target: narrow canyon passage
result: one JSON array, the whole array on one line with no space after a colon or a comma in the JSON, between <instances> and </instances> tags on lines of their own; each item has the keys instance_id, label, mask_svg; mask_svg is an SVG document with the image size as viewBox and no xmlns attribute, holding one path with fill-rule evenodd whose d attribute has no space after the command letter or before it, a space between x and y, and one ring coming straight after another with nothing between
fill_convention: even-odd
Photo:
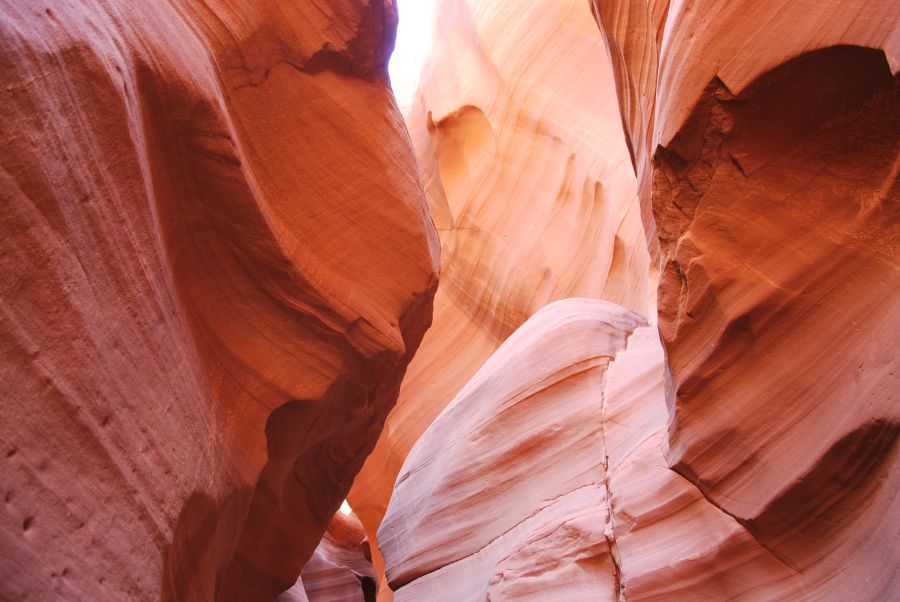
<instances>
[{"instance_id":1,"label":"narrow canyon passage","mask_svg":"<svg viewBox=\"0 0 900 602\"><path fill-rule=\"evenodd\" d=\"M0 600L369 602L727 600L891 600L900 598L900 355L900 18L893 0L729 0L272 0L246 3L228 0L0 0L0 190L0 289L0 491Z\"/></svg>"}]
</instances>

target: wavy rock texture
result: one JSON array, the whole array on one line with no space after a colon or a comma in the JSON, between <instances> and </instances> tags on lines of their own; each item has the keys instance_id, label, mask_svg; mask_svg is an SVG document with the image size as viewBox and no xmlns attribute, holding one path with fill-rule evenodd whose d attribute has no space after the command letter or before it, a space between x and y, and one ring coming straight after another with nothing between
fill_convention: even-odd
<instances>
[{"instance_id":1,"label":"wavy rock texture","mask_svg":"<svg viewBox=\"0 0 900 602\"><path fill-rule=\"evenodd\" d=\"M267 599L294 583L375 440L430 317L437 267L437 239L426 209L411 149L384 75L396 20L392 1L231 3L223 1L130 2L103 0L62 3L0 1L2 229L2 403L0 407L3 505L0 598L22 600L71 599Z\"/></svg>"},{"instance_id":2,"label":"wavy rock texture","mask_svg":"<svg viewBox=\"0 0 900 602\"><path fill-rule=\"evenodd\" d=\"M638 163L646 230L655 233L650 250L660 258L659 323L667 349L672 382L669 462L790 570L802 576L807 597L890 599L899 595L897 550L900 473L896 459L900 417L897 349L900 313L896 298L900 277L897 251L900 153L900 128L896 72L900 33L887 3L688 2L664 5L600 0L594 3L613 56L625 125Z\"/></svg>"},{"instance_id":3,"label":"wavy rock texture","mask_svg":"<svg viewBox=\"0 0 900 602\"><path fill-rule=\"evenodd\" d=\"M369 602L375 600L376 582L368 542L362 525L355 516L336 513L313 555L303 568L300 580L289 590L277 598L278 602Z\"/></svg>"},{"instance_id":4,"label":"wavy rock texture","mask_svg":"<svg viewBox=\"0 0 900 602\"><path fill-rule=\"evenodd\" d=\"M665 457L669 418L664 385L664 355L657 328L642 326L639 317L623 308L598 300L570 299L547 305L506 341L419 440L404 465L379 535L395 600L447 600L512 599L539 600L752 599L795 598L813 595L815 583L782 563L737 520L709 501L697 487L669 467Z\"/></svg>"},{"instance_id":5,"label":"wavy rock texture","mask_svg":"<svg viewBox=\"0 0 900 602\"><path fill-rule=\"evenodd\" d=\"M637 314L602 300L570 299L550 304L533 316L502 345L421 437L406 460L377 538L387 563L387 577L397 600L465 600L540 597L566 600L599 599L617 589L615 564L608 542L610 492L605 474L604 389L610 364L642 320Z\"/></svg>"},{"instance_id":6,"label":"wavy rock texture","mask_svg":"<svg viewBox=\"0 0 900 602\"><path fill-rule=\"evenodd\" d=\"M900 471L896 459L900 411L897 398L898 284L897 240L900 155L896 68L897 26L884 4L750 2L597 2L594 8L608 45L634 165L650 252L660 262L659 321L667 362L652 328L637 328L602 379L586 379L581 388L542 387L535 403L522 402L548 370L558 374L581 367L578 353L550 342L561 330L574 347L578 338L564 327L567 301L539 312L507 340L416 443L401 471L378 537L396 599L893 599L897 597ZM445 178L439 145L453 141L449 190L478 177L478 163L462 164L491 134L472 104L451 114L448 135L432 112L432 141L439 164L424 176ZM503 24L515 39L525 38L511 14ZM455 55L477 54L486 34ZM531 351L545 362L539 370L522 359ZM472 242L457 239L452 253L464 255ZM459 286L476 299L479 285L463 281ZM441 93L455 94L449 69ZM536 31L546 25L544 14L531 22ZM500 7L471 13L473 22Z\"/></svg>"},{"instance_id":7,"label":"wavy rock texture","mask_svg":"<svg viewBox=\"0 0 900 602\"><path fill-rule=\"evenodd\" d=\"M525 3L449 0L439 3L440 26L435 33L435 46L407 121L442 246L441 286L436 297L434 322L402 385L400 398L373 453L356 480L349 498L373 540L389 499L395 477L416 439L504 340L531 315L550 301L573 296L610 299L642 314L655 313L653 287L647 275L649 262L636 199L635 180L620 124L612 71L607 62L595 60L605 49L586 4L580 0L543 0ZM380 566L378 549L372 549L376 566Z\"/></svg>"},{"instance_id":8,"label":"wavy rock texture","mask_svg":"<svg viewBox=\"0 0 900 602\"><path fill-rule=\"evenodd\" d=\"M895 7L881 1L542 0L523 2L442 0L435 48L407 122L420 172L384 74L396 17L392 0L233 3L226 0L171 0L167 2L0 0L0 187L3 191L0 444L2 448L1 599L372 600L377 577L380 600L397 600L900 599L900 464L899 358L900 108L897 72L900 40ZM349 497L363 524L333 513L374 445ZM435 300L435 327L424 340L438 275L438 241L444 280Z\"/></svg>"},{"instance_id":9,"label":"wavy rock texture","mask_svg":"<svg viewBox=\"0 0 900 602\"><path fill-rule=\"evenodd\" d=\"M675 388L670 461L714 502L746 524L751 533L787 565L818 581L830 580L829 595L877 599L897 592L896 572L884 571L883 558L895 557L900 524L890 518L900 511L900 470L893 458L900 427L898 360L894 351L900 344L900 309L895 298L900 282L897 242L900 231L900 117L898 89L880 50L839 47L808 53L763 76L735 97L715 81L690 124L706 121L706 128L687 127L656 155L654 202L664 249L670 249L660 292L660 326L665 336ZM839 573L849 562L861 569Z\"/></svg>"}]
</instances>

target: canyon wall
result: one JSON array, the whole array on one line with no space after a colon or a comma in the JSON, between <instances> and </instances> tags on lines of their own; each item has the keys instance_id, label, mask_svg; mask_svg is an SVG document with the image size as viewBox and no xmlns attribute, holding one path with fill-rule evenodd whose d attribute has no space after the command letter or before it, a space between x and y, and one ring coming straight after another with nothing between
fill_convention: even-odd
<instances>
[{"instance_id":1,"label":"canyon wall","mask_svg":"<svg viewBox=\"0 0 900 602\"><path fill-rule=\"evenodd\" d=\"M659 2L596 0L591 7L607 48L595 60L612 65L626 147L634 170L637 207L652 260L643 277L657 289L657 305L623 306L653 311L628 342L607 352L615 357L603 378L575 387L584 363L551 341L565 318L544 319L574 300L548 306L512 334L414 444L401 470L377 538L385 557L386 576L397 600L516 599L894 599L897 595L900 471L896 458L900 419L897 347L900 342L900 265L896 248L900 214L900 127L896 70L900 31L889 3ZM468 3L476 33L495 11L506 16L487 44L527 51L541 34L554 49L565 45L567 29L553 26L545 11L525 29L504 9ZM452 139L455 159L472 156L486 138L469 110L454 113L450 136L431 113L428 123L433 150ZM468 79L475 67L442 72L432 64L421 87L426 98L432 77L451 98L456 78ZM423 394L424 401L398 407L388 421L399 440L407 430L393 418L421 407L426 416L437 395ZM478 177L478 164L453 173L452 187ZM454 48L454 56L479 55L484 38L472 35L469 49ZM492 197L480 186L474 196L506 207L514 196ZM445 173L420 158L426 182ZM542 378L544 368L565 376L566 388L552 386L561 376ZM530 353L541 358L540 370L515 356ZM450 257L465 253L468 243L457 240ZM440 213L427 186L436 221L454 212ZM527 342L542 322L549 332ZM593 152L607 152L597 139ZM557 82L558 94L572 90Z\"/></svg>"},{"instance_id":2,"label":"canyon wall","mask_svg":"<svg viewBox=\"0 0 900 602\"><path fill-rule=\"evenodd\" d=\"M808 581L781 563L736 520L708 500L698 488L668 466L664 453L668 433L664 357L658 330L621 306L594 299L568 299L548 305L517 330L497 351L415 444L405 463L378 535L395 600L562 600L571 601L667 599L691 600L801 598L813 591Z\"/></svg>"},{"instance_id":3,"label":"canyon wall","mask_svg":"<svg viewBox=\"0 0 900 602\"><path fill-rule=\"evenodd\" d=\"M779 561L808 580L813 596L885 600L896 596L898 520L900 476L895 457L900 424L898 365L900 263L896 256L900 211L900 111L896 76L900 38L895 6L884 2L806 4L785 2L671 3L667 6L597 0L594 5L616 69L624 125L640 170L644 224L657 232L649 244L660 261L659 320L671 374L669 463L724 512L736 518ZM648 33L635 42L636 28Z\"/></svg>"},{"instance_id":4,"label":"canyon wall","mask_svg":"<svg viewBox=\"0 0 900 602\"><path fill-rule=\"evenodd\" d=\"M435 300L434 321L402 385L399 401L386 423L381 439L355 482L348 500L368 530L376 566L382 565L375 537L402 463L419 436L506 338L546 303L568 297L592 297L614 301L646 317L655 311L655 290L648 275L649 261L636 196L636 182L621 127L613 71L608 62L595 59L606 50L589 11L581 0L543 0L526 3L450 0L437 3L439 19L430 60L424 70L418 92L406 117L430 207L441 241L441 284ZM390 594L382 582L381 599Z\"/></svg>"},{"instance_id":5,"label":"canyon wall","mask_svg":"<svg viewBox=\"0 0 900 602\"><path fill-rule=\"evenodd\" d=\"M398 16L393 0L273 0L269 2L84 0L49 6L37 0L0 0L0 187L3 191L0 336L2 488L0 599L372 601L404 600L897 599L900 595L900 465L897 460L900 326L900 91L900 28L892 2L757 0L440 0L434 46L405 126L385 76ZM355 515L335 513L347 495Z\"/></svg>"},{"instance_id":6,"label":"canyon wall","mask_svg":"<svg viewBox=\"0 0 900 602\"><path fill-rule=\"evenodd\" d=\"M293 585L371 448L396 397L402 376L430 321L438 268L438 240L428 213L411 148L384 69L393 43L397 15L391 0L242 3L190 0L164 2L7 0L0 3L2 229L0 260L3 401L0 407L3 505L0 598L12 600L83 599L266 600Z\"/></svg>"},{"instance_id":7,"label":"canyon wall","mask_svg":"<svg viewBox=\"0 0 900 602\"><path fill-rule=\"evenodd\" d=\"M417 442L405 463L377 538L387 561L387 577L397 600L468 600L522 598L538 593L547 600L599 599L615 588L615 572L607 532L610 516L611 491L603 467L606 457L604 389L608 383L610 367L643 320L638 315L612 303L590 299L569 299L549 304L518 329L482 367Z\"/></svg>"}]
</instances>

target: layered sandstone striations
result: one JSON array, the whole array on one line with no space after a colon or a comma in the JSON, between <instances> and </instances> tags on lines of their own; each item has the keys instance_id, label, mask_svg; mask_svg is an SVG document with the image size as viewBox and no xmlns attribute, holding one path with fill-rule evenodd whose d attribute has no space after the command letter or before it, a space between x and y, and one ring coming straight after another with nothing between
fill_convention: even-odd
<instances>
[{"instance_id":1,"label":"layered sandstone striations","mask_svg":"<svg viewBox=\"0 0 900 602\"><path fill-rule=\"evenodd\" d=\"M807 581L807 595L887 600L897 596L897 553L900 474L895 454L900 427L898 364L900 263L896 247L900 224L900 110L896 74L900 35L890 2L826 3L820 6L784 2L680 3L668 6L598 0L594 3L615 64L624 122L640 169L645 225L658 233L649 243L660 260L659 319L668 354L672 382L669 462L724 512L736 518L776 558Z\"/></svg>"},{"instance_id":2,"label":"layered sandstone striations","mask_svg":"<svg viewBox=\"0 0 900 602\"><path fill-rule=\"evenodd\" d=\"M632 157L649 251L659 265L658 334L654 327L634 328L601 378L546 376L580 372L588 345L579 354L553 340L558 333L576 348L580 343L565 324L577 301L558 302L537 313L501 346L415 444L401 471L378 539L397 600L504 599L892 599L897 597L900 475L896 451L900 425L897 391L900 268L897 251L900 153L896 67L898 31L893 13L884 3L694 2L598 2L593 4L614 67L623 125ZM468 135L444 136L433 114L432 148L453 139L456 158L474 156L476 112L466 109L451 115ZM514 16L495 5L470 12L474 23L494 12L508 15L497 35L523 39ZM452 171L451 188L479 174L476 166ZM453 75L444 74L442 94L454 95ZM426 181L444 171L422 160ZM486 38L478 35L465 53L477 55ZM470 282L459 285L475 299L479 286ZM458 240L452 253L465 255L469 243ZM528 354L539 355L543 363L533 367ZM397 440L410 431L396 425Z\"/></svg>"},{"instance_id":3,"label":"layered sandstone striations","mask_svg":"<svg viewBox=\"0 0 900 602\"><path fill-rule=\"evenodd\" d=\"M461 600L531 598L570 600L602 599L616 590L616 560L610 547L610 490L605 467L607 452L604 436L604 393L610 365L643 320L636 314L608 302L586 299L569 299L548 305L523 325L500 347L419 439L404 464L377 538L387 563L387 578L397 600Z\"/></svg>"},{"instance_id":4,"label":"layered sandstone striations","mask_svg":"<svg viewBox=\"0 0 900 602\"><path fill-rule=\"evenodd\" d=\"M357 479L349 499L373 538L389 499L395 477L414 442L501 343L532 314L551 301L572 296L605 298L645 315L653 311L655 292L646 274L649 262L636 199L635 180L620 124L611 66L595 59L605 48L583 0L543 0L525 3L448 0L438 4L440 25L435 32L434 48L407 119L430 207L442 241L442 283L435 300L435 320L403 383L397 407L390 416L377 447Z\"/></svg>"},{"instance_id":5,"label":"layered sandstone striations","mask_svg":"<svg viewBox=\"0 0 900 602\"><path fill-rule=\"evenodd\" d=\"M0 157L3 197L0 444L3 452L0 599L371 600L380 578L379 598L404 600L889 599L900 598L898 405L900 134L897 70L900 35L894 8L886 2L560 0L527 2L442 0L434 52L408 122L420 173L383 73L396 19L391 0L243 3L191 0L151 3L93 0L49 6L34 0L0 0ZM400 402L349 496L363 523L334 513L399 393ZM401 389L400 381L430 321L439 233L444 280L436 299L435 324Z\"/></svg>"},{"instance_id":6,"label":"layered sandstone striations","mask_svg":"<svg viewBox=\"0 0 900 602\"><path fill-rule=\"evenodd\" d=\"M0 407L3 506L0 599L266 599L294 583L375 440L409 361L430 319L439 250L404 127L387 84L384 66L392 44L396 17L390 0L246 3L91 0L74 3L0 1L2 220L2 403Z\"/></svg>"},{"instance_id":7,"label":"layered sandstone striations","mask_svg":"<svg viewBox=\"0 0 900 602\"><path fill-rule=\"evenodd\" d=\"M815 584L783 564L737 520L706 499L700 489L669 467L665 457L669 418L664 385L664 355L658 331L624 308L600 300L566 299L543 308L505 342L416 443L401 472L379 535L395 600L557 599L570 601L668 599L796 599L816 591Z\"/></svg>"}]
</instances>

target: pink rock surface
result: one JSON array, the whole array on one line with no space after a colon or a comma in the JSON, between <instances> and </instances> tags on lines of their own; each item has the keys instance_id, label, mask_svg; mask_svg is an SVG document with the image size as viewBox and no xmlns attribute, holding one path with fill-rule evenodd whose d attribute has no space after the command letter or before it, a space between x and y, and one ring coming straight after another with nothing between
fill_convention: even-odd
<instances>
[{"instance_id":1,"label":"pink rock surface","mask_svg":"<svg viewBox=\"0 0 900 602\"><path fill-rule=\"evenodd\" d=\"M615 589L614 570L604 526L609 523L608 489L605 481L603 427L604 389L608 367L642 320L638 315L605 301L571 298L548 305L517 330L483 366L416 443L401 472L378 538L387 566L387 577L397 600L452 600L542 595L570 600L593 599Z\"/></svg>"},{"instance_id":2,"label":"pink rock surface","mask_svg":"<svg viewBox=\"0 0 900 602\"><path fill-rule=\"evenodd\" d=\"M699 489L668 466L665 458L669 417L664 388L664 356L657 328L641 326L638 317L617 306L596 300L569 299L546 306L509 338L418 441L403 467L379 536L395 600L559 599L563 600L746 599L809 596L823 590L776 559L739 521L710 502Z\"/></svg>"},{"instance_id":3,"label":"pink rock surface","mask_svg":"<svg viewBox=\"0 0 900 602\"><path fill-rule=\"evenodd\" d=\"M405 128L384 74L397 16L394 0L71 2L0 0L0 228L0 381L1 599L371 601L378 600L891 600L900 598L900 462L900 358L900 184L900 29L894 4L880 1L698 0L441 0L433 52ZM334 513L366 460L348 497L360 520Z\"/></svg>"},{"instance_id":4,"label":"pink rock surface","mask_svg":"<svg viewBox=\"0 0 900 602\"><path fill-rule=\"evenodd\" d=\"M293 602L301 600L311 602L369 602L375 600L376 584L369 545L362 525L355 516L336 513L312 556L303 568L300 580L289 590L277 598L277 602Z\"/></svg>"},{"instance_id":5,"label":"pink rock surface","mask_svg":"<svg viewBox=\"0 0 900 602\"><path fill-rule=\"evenodd\" d=\"M647 278L649 259L636 200L635 179L621 127L611 65L597 59L605 45L583 0L541 0L527 3L450 0L438 4L440 24L435 33L435 45L407 120L429 202L442 243L442 282L435 299L435 319L404 381L398 403L387 422L380 441L355 482L349 498L374 540L400 466L417 438L495 350L525 320L550 301L573 296L605 298L645 315L655 312L653 283ZM380 564L377 549L373 549L376 565Z\"/></svg>"},{"instance_id":6,"label":"pink rock surface","mask_svg":"<svg viewBox=\"0 0 900 602\"><path fill-rule=\"evenodd\" d=\"M7 600L267 599L294 583L375 440L430 317L437 267L437 240L422 194L411 148L384 74L396 19L392 1L231 3L222 1L130 2L103 0L63 3L0 1L2 224L0 337L2 484L0 598Z\"/></svg>"},{"instance_id":7,"label":"pink rock surface","mask_svg":"<svg viewBox=\"0 0 900 602\"><path fill-rule=\"evenodd\" d=\"M569 426L574 440L592 441L593 466L569 448L552 426L558 408L579 406L564 393L518 419L532 428L521 431L501 426L508 418L498 410L472 428L460 413L487 414L503 393L469 399L470 383L422 436L405 462L378 538L397 599L557 598L562 599L892 599L897 597L900 469L895 458L900 420L897 390L900 266L896 260L900 153L896 73L897 26L885 3L825 3L597 2L594 10L608 43L629 144L633 153L650 252L660 261L659 326L666 348L666 362L651 330L635 333L606 376L603 425L589 434ZM605 491L580 499L555 484L572 466L580 462L603 475ZM514 333L471 382L494 380L528 388L530 370L494 364L519 340ZM567 459L565 466L524 475L536 439L542 453ZM573 526L582 515L608 535L608 547L592 548L597 532ZM525 448L520 458L495 456L492 446ZM537 492L538 500L513 493L522 479ZM511 440L471 439L480 432L507 432ZM585 386L580 403L589 408L595 398ZM454 177L457 183L474 176L462 168ZM519 31L510 17L506 36ZM470 124L471 112L452 117ZM466 440L463 451L446 448Z\"/></svg>"}]
</instances>

